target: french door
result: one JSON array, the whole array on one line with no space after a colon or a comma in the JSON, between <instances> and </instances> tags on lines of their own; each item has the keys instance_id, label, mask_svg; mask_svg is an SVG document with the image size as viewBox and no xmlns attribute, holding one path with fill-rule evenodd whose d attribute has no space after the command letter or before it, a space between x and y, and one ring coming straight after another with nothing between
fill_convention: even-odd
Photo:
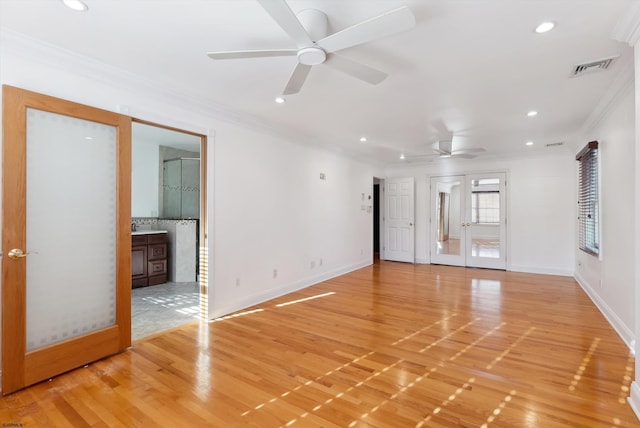
<instances>
[{"instance_id":1,"label":"french door","mask_svg":"<svg viewBox=\"0 0 640 428\"><path fill-rule=\"evenodd\" d=\"M438 177L431 177L431 223L430 240L431 263L461 266L506 269L506 177L504 172Z\"/></svg>"},{"instance_id":2,"label":"french door","mask_svg":"<svg viewBox=\"0 0 640 428\"><path fill-rule=\"evenodd\" d=\"M2 393L6 394L130 347L130 213L131 123L128 117L4 85L3 89L2 304Z\"/></svg>"}]
</instances>

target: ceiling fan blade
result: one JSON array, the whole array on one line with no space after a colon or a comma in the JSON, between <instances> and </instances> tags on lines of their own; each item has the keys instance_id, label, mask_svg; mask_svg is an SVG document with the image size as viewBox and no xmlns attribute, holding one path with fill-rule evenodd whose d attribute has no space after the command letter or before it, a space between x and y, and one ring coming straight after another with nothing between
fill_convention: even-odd
<instances>
[{"instance_id":1,"label":"ceiling fan blade","mask_svg":"<svg viewBox=\"0 0 640 428\"><path fill-rule=\"evenodd\" d=\"M482 148L468 148L464 149L461 149L452 151L451 155L456 155L474 153L481 153L486 151L486 149Z\"/></svg>"},{"instance_id":2,"label":"ceiling fan blade","mask_svg":"<svg viewBox=\"0 0 640 428\"><path fill-rule=\"evenodd\" d=\"M413 28L415 25L415 18L411 10L408 7L404 6L399 8L354 25L317 41L317 45L327 52L330 53L360 44Z\"/></svg>"},{"instance_id":3,"label":"ceiling fan blade","mask_svg":"<svg viewBox=\"0 0 640 428\"><path fill-rule=\"evenodd\" d=\"M293 56L297 55L297 50L293 49L286 49L282 50L255 50L235 51L213 52L206 54L212 59L217 60L236 59L249 58L270 57Z\"/></svg>"},{"instance_id":4,"label":"ceiling fan blade","mask_svg":"<svg viewBox=\"0 0 640 428\"><path fill-rule=\"evenodd\" d=\"M358 79L374 85L383 81L388 75L383 72L365 65L348 59L334 54L329 54L324 64Z\"/></svg>"},{"instance_id":5,"label":"ceiling fan blade","mask_svg":"<svg viewBox=\"0 0 640 428\"><path fill-rule=\"evenodd\" d=\"M308 74L311 69L311 66L298 63L294 69L284 90L283 91L283 95L288 95L295 94L299 92L306 79Z\"/></svg>"},{"instance_id":6,"label":"ceiling fan blade","mask_svg":"<svg viewBox=\"0 0 640 428\"><path fill-rule=\"evenodd\" d=\"M467 154L452 154L451 157L466 159L472 159L477 157L475 155Z\"/></svg>"},{"instance_id":7,"label":"ceiling fan blade","mask_svg":"<svg viewBox=\"0 0 640 428\"><path fill-rule=\"evenodd\" d=\"M299 48L311 46L313 43L310 37L296 16L284 0L257 0L266 11L278 24L295 42Z\"/></svg>"}]
</instances>

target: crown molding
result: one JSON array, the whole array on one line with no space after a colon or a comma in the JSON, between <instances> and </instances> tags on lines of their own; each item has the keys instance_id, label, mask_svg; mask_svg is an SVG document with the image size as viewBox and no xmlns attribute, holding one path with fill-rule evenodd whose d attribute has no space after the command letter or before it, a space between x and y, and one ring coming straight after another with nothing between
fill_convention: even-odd
<instances>
[{"instance_id":1,"label":"crown molding","mask_svg":"<svg viewBox=\"0 0 640 428\"><path fill-rule=\"evenodd\" d=\"M255 117L197 95L174 90L165 83L160 83L111 65L9 29L1 28L0 33L0 49L4 52L24 59L30 62L77 75L86 76L97 82L129 92L141 92L148 98L180 108L200 116L234 125L258 132L263 133L295 143L304 145L308 142L317 140L317 136L313 136L294 130L277 126ZM140 110L132 106L127 106L127 111L121 113L145 120L157 120L157 117L146 117L150 112ZM121 105L109 107L97 106L112 111L120 109ZM199 124L208 126L211 124ZM202 130L191 130L197 132Z\"/></svg>"},{"instance_id":2,"label":"crown molding","mask_svg":"<svg viewBox=\"0 0 640 428\"><path fill-rule=\"evenodd\" d=\"M634 68L631 59L627 57L624 61L619 63L622 68L613 81L606 92L583 124L580 131L582 135L589 135L609 113L615 105L621 98L629 93L634 91Z\"/></svg>"},{"instance_id":3,"label":"crown molding","mask_svg":"<svg viewBox=\"0 0 640 428\"><path fill-rule=\"evenodd\" d=\"M624 14L620 17L611 34L611 37L615 40L626 43L633 47L637 44L640 39L640 2L632 2L629 6Z\"/></svg>"}]
</instances>

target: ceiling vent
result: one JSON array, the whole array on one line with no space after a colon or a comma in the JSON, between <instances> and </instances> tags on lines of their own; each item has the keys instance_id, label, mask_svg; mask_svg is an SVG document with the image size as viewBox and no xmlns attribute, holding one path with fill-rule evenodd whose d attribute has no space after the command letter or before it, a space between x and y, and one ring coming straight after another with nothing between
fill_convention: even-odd
<instances>
[{"instance_id":1,"label":"ceiling vent","mask_svg":"<svg viewBox=\"0 0 640 428\"><path fill-rule=\"evenodd\" d=\"M545 145L545 147L550 148L556 148L564 145L564 142L558 142L554 143L550 143Z\"/></svg>"},{"instance_id":2,"label":"ceiling vent","mask_svg":"<svg viewBox=\"0 0 640 428\"><path fill-rule=\"evenodd\" d=\"M585 63L576 65L572 68L571 77L578 77L593 72L604 71L608 69L617 57L613 56L615 57L606 58Z\"/></svg>"}]
</instances>

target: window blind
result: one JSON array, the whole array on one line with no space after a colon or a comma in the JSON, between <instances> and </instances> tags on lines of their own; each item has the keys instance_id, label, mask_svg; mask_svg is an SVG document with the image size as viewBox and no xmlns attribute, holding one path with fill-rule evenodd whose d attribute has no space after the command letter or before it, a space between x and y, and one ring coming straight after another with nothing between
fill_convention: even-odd
<instances>
[{"instance_id":1,"label":"window blind","mask_svg":"<svg viewBox=\"0 0 640 428\"><path fill-rule=\"evenodd\" d=\"M579 229L579 248L588 253L595 255L599 255L599 218L598 201L599 197L598 190L598 141L591 141L577 154L576 159L579 163L578 215Z\"/></svg>"}]
</instances>

